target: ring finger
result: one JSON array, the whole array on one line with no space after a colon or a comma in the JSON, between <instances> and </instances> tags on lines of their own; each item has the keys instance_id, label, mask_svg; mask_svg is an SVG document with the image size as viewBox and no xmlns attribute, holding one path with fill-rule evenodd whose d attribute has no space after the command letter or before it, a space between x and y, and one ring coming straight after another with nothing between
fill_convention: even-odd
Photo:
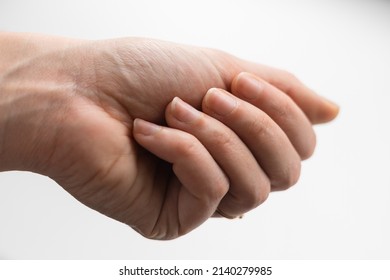
<instances>
[{"instance_id":1,"label":"ring finger","mask_svg":"<svg viewBox=\"0 0 390 280\"><path fill-rule=\"evenodd\" d=\"M231 129L219 121L197 110L177 97L167 106L166 113L166 119L169 126L189 133L195 136L206 148L229 178L230 186L228 192L219 204L219 212L226 216L234 217L242 214L256 207L264 201L268 196L270 189L270 183L268 177L261 168L249 149Z\"/></svg>"}]
</instances>

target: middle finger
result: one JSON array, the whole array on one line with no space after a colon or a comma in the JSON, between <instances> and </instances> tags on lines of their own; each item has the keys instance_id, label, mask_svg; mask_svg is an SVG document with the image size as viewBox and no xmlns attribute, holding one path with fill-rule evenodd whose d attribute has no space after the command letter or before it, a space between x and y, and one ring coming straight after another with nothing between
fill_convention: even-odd
<instances>
[{"instance_id":1,"label":"middle finger","mask_svg":"<svg viewBox=\"0 0 390 280\"><path fill-rule=\"evenodd\" d=\"M295 184L299 177L300 171L300 157L294 148L289 139L282 129L265 113L258 108L247 102L240 99L221 89L212 88L208 91L203 100L202 107L205 113L217 119L233 130L248 147L270 179L273 190L285 189Z\"/></svg>"}]
</instances>

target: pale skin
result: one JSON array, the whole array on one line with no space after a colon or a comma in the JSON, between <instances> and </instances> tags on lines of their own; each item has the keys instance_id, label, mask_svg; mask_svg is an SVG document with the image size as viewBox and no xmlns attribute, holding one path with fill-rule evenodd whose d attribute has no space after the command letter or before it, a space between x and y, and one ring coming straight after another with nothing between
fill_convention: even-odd
<instances>
[{"instance_id":1,"label":"pale skin","mask_svg":"<svg viewBox=\"0 0 390 280\"><path fill-rule=\"evenodd\" d=\"M240 216L263 203L271 191L287 189L298 181L301 161L311 156L315 147L315 135L311 125L331 121L338 113L338 106L316 94L288 72L243 60L220 51L146 39L130 38L95 41L88 41L31 34L4 33L0 34L0 171L15 170L26 170L49 176L82 203L108 216L127 224L146 237L156 239L172 239L190 232L210 217L222 215L228 217Z\"/></svg>"}]
</instances>

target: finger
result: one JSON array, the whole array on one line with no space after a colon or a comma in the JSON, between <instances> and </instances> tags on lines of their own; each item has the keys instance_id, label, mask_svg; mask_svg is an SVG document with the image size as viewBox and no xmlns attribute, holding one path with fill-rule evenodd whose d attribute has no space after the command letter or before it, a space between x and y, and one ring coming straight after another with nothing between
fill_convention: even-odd
<instances>
[{"instance_id":1,"label":"finger","mask_svg":"<svg viewBox=\"0 0 390 280\"><path fill-rule=\"evenodd\" d=\"M226 88L229 90L234 77L243 71L252 73L278 88L283 92L290 96L306 115L313 124L329 122L335 118L339 111L339 107L335 104L325 98L320 96L301 82L293 75L289 72L238 58L219 51L212 50L212 57L216 57L216 66L220 74Z\"/></svg>"},{"instance_id":2,"label":"finger","mask_svg":"<svg viewBox=\"0 0 390 280\"><path fill-rule=\"evenodd\" d=\"M324 123L331 121L338 115L339 108L336 104L317 94L312 90L306 86L293 75L286 71L263 65L262 65L247 61L239 60L239 68L242 71L250 72L260 77L269 83L273 85L291 97L294 101L302 110L313 124ZM232 81L234 77L230 75L225 77L226 81ZM237 72L231 71L234 76L238 74Z\"/></svg>"},{"instance_id":3,"label":"finger","mask_svg":"<svg viewBox=\"0 0 390 280\"><path fill-rule=\"evenodd\" d=\"M223 90L213 88L208 91L203 100L202 108L205 113L219 120L232 129L248 147L270 179L273 190L285 189L295 184L298 179L300 172L300 158L286 135L280 127L266 114L254 106L242 100Z\"/></svg>"},{"instance_id":4,"label":"finger","mask_svg":"<svg viewBox=\"0 0 390 280\"><path fill-rule=\"evenodd\" d=\"M197 227L207 219L215 212L220 201L228 190L229 183L223 172L207 151L195 137L185 132L170 128L162 127L139 119L134 120L133 136L140 145L153 154L162 159L173 164L173 171L183 186L178 192L177 196L177 206L173 205L167 206L173 209L177 209L177 213L169 213L170 216L178 217L179 235L182 235Z\"/></svg>"},{"instance_id":5,"label":"finger","mask_svg":"<svg viewBox=\"0 0 390 280\"><path fill-rule=\"evenodd\" d=\"M265 201L268 196L270 189L270 183L267 177L248 148L232 130L219 121L197 110L177 97L167 106L166 113L166 119L169 126L185 131L195 136L202 143L229 178L230 186L229 191L223 199L218 207L219 211L233 217L238 216L256 207Z\"/></svg>"},{"instance_id":6,"label":"finger","mask_svg":"<svg viewBox=\"0 0 390 280\"><path fill-rule=\"evenodd\" d=\"M286 134L298 153L302 159L306 159L311 156L314 151L316 139L315 138L315 134L311 124L303 112L294 102L291 98L278 89L255 75L242 72L233 80L231 92L238 97L249 102L263 111L273 119Z\"/></svg>"}]
</instances>

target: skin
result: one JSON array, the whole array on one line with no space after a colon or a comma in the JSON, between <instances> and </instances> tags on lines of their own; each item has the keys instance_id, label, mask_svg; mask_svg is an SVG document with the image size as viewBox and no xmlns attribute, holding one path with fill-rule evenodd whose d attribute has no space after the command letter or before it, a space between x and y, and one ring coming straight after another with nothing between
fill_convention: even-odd
<instances>
[{"instance_id":1,"label":"skin","mask_svg":"<svg viewBox=\"0 0 390 280\"><path fill-rule=\"evenodd\" d=\"M187 46L147 39L129 38L98 41L86 41L31 34L0 33L0 171L15 170L26 170L49 176L82 203L108 216L127 224L146 237L156 239L172 239L188 233L212 216L237 217L263 203L271 190L283 190L295 184L299 177L301 160L311 157L315 147L315 135L311 125L327 122L335 118L338 112L337 106L316 94L288 72L243 60L217 50Z\"/></svg>"}]
</instances>

